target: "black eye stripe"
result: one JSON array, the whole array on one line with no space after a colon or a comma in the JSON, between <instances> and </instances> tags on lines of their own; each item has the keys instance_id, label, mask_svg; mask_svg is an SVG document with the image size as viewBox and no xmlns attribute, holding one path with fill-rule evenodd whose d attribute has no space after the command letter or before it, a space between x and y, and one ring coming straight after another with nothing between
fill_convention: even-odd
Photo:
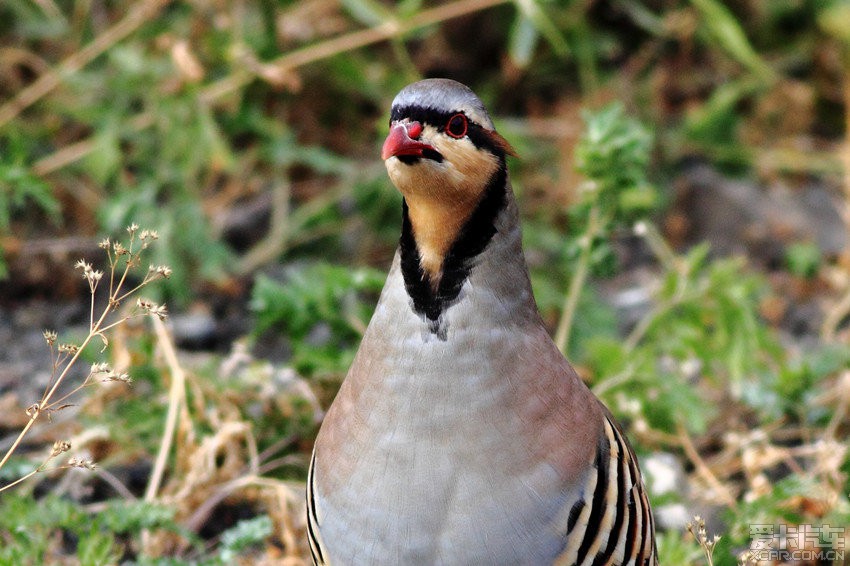
<instances>
[{"instance_id":1,"label":"black eye stripe","mask_svg":"<svg viewBox=\"0 0 850 566\"><path fill-rule=\"evenodd\" d=\"M470 127L474 125L480 128L478 124L472 120L461 110L455 110L446 112L427 107L411 106L405 106L403 107L394 107L391 112L390 124L394 121L406 118L434 127L440 131L444 130L450 118L458 114L462 114L466 117Z\"/></svg>"},{"instance_id":2,"label":"black eye stripe","mask_svg":"<svg viewBox=\"0 0 850 566\"><path fill-rule=\"evenodd\" d=\"M501 157L505 156L504 148L493 140L486 129L468 117L462 110L442 111L431 107L413 106L394 106L391 111L390 123L407 118L413 121L420 122L423 126L429 125L440 131L445 131L449 119L458 114L463 114L467 120L467 127L466 136L477 148L486 150L493 154Z\"/></svg>"}]
</instances>

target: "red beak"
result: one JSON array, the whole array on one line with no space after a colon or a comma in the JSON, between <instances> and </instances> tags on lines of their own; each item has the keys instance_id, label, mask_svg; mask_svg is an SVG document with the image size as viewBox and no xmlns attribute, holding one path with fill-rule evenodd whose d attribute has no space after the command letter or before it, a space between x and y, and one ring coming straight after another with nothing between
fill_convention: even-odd
<instances>
[{"instance_id":1,"label":"red beak","mask_svg":"<svg viewBox=\"0 0 850 566\"><path fill-rule=\"evenodd\" d=\"M386 160L390 157L395 156L413 156L422 157L425 150L435 151L433 147L417 140L423 130L422 126L419 122L413 121L411 122L395 122L391 124L390 132L383 145L382 152L382 159Z\"/></svg>"}]
</instances>

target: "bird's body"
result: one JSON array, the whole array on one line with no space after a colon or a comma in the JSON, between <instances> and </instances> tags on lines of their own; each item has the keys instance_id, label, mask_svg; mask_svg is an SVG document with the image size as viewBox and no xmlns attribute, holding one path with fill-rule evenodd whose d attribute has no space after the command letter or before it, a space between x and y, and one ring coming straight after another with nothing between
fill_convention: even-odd
<instances>
[{"instance_id":1,"label":"bird's body","mask_svg":"<svg viewBox=\"0 0 850 566\"><path fill-rule=\"evenodd\" d=\"M406 87L394 101L391 133L383 150L390 176L406 198L401 243L378 304L351 369L326 416L317 439L308 480L308 516L314 561L321 564L656 564L651 513L633 454L607 411L580 380L549 337L534 303L521 243L518 212L507 177L505 154L510 148L495 132L484 108L472 92L454 81L428 80Z\"/></svg>"}]
</instances>

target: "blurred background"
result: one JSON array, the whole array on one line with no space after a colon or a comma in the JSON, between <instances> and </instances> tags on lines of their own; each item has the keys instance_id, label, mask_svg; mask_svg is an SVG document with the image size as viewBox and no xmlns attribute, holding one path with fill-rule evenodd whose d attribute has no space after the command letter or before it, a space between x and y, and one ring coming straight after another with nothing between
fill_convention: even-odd
<instances>
[{"instance_id":1,"label":"blurred background","mask_svg":"<svg viewBox=\"0 0 850 566\"><path fill-rule=\"evenodd\" d=\"M0 486L27 479L0 493L0 562L7 564L308 564L302 494L313 436L353 356L382 285L399 236L401 198L389 182L379 156L392 99L405 84L426 77L451 77L475 89L519 155L508 163L523 215L525 244L537 301L547 324L582 376L623 423L639 454L655 507L661 564L847 564L841 550L850 545L849 459L846 438L850 422L850 256L847 201L850 195L850 6L847 0L573 0L333 1L3 0L0 4L0 342ZM795 556L746 557L759 540L809 552ZM806 525L816 533L791 544L784 536ZM133 292L111 296L106 282Z\"/></svg>"}]
</instances>

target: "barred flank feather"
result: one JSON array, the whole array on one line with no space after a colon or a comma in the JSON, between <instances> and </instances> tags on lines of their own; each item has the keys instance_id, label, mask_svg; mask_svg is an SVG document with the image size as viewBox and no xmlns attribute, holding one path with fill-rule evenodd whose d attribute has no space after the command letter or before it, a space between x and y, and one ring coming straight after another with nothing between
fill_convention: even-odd
<instances>
[{"instance_id":1,"label":"barred flank feather","mask_svg":"<svg viewBox=\"0 0 850 566\"><path fill-rule=\"evenodd\" d=\"M313 562L317 566L322 566L326 564L324 554L323 546L319 532L319 522L314 492L314 476L315 452L311 458L308 474L306 490L308 539Z\"/></svg>"},{"instance_id":2,"label":"barred flank feather","mask_svg":"<svg viewBox=\"0 0 850 566\"><path fill-rule=\"evenodd\" d=\"M653 521L649 504L636 459L630 446L615 423L606 415L604 422L604 435L600 439L594 466L596 473L590 475L584 490L585 496L572 506L568 527L566 548L556 562L559 566L601 566L605 565L628 566L655 566L657 562Z\"/></svg>"}]
</instances>

